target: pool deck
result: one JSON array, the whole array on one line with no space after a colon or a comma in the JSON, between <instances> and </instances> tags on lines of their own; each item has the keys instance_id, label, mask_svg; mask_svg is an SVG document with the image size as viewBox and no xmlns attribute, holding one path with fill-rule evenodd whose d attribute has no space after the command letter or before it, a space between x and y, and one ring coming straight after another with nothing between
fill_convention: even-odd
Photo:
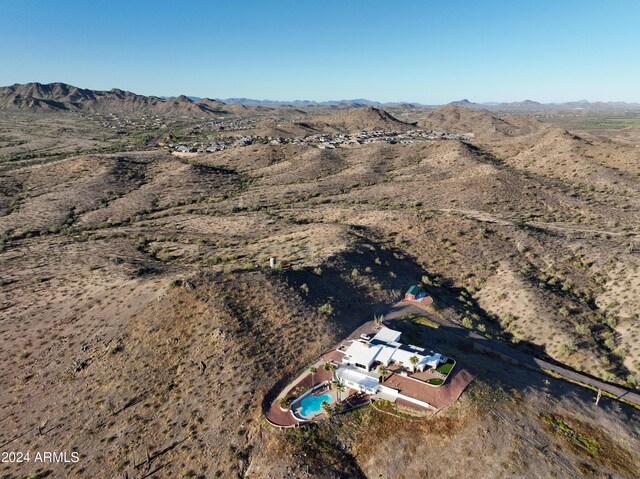
<instances>
[{"instance_id":1,"label":"pool deck","mask_svg":"<svg viewBox=\"0 0 640 479\"><path fill-rule=\"evenodd\" d=\"M329 360L332 360L328 358L335 356L334 351L330 351L321 357L314 365L318 371L314 376L313 385L311 375L308 370L303 373L287 388L281 392L271 405L269 410L264 417L273 425L280 427L295 427L300 423L294 417L290 410L283 411L280 406L280 399L285 396L291 391L299 387L303 387L306 391L313 386L327 380L332 380L332 372L323 370L323 365Z\"/></svg>"},{"instance_id":2,"label":"pool deck","mask_svg":"<svg viewBox=\"0 0 640 479\"><path fill-rule=\"evenodd\" d=\"M335 391L323 389L321 389L303 398L301 402L310 397L315 396L320 396L327 395L330 399L327 401L331 404L337 403L337 399ZM313 420L324 415L322 407L316 410L313 414L309 415L304 415L300 412L302 411L301 403L298 407L292 408L295 414L304 419L308 421Z\"/></svg>"}]
</instances>

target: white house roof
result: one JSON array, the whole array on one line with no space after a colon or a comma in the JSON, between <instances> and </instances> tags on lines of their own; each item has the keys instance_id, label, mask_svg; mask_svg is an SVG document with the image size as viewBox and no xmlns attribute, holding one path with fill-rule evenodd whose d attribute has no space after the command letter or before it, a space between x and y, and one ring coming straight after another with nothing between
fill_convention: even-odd
<instances>
[{"instance_id":1,"label":"white house roof","mask_svg":"<svg viewBox=\"0 0 640 479\"><path fill-rule=\"evenodd\" d=\"M411 357L416 356L420 364L425 358L425 356L420 354L416 352L403 349L396 349L393 354L392 359L397 362L400 362L408 366L411 364L410 359Z\"/></svg>"},{"instance_id":2,"label":"white house roof","mask_svg":"<svg viewBox=\"0 0 640 479\"><path fill-rule=\"evenodd\" d=\"M383 342L387 343L398 342L401 335L401 332L390 329L391 328L382 327L380 331L379 330L373 339Z\"/></svg>"},{"instance_id":3,"label":"white house roof","mask_svg":"<svg viewBox=\"0 0 640 479\"><path fill-rule=\"evenodd\" d=\"M437 368L442 361L443 357L440 353L434 353L434 354L425 358L424 362L430 366L434 368Z\"/></svg>"},{"instance_id":4,"label":"white house roof","mask_svg":"<svg viewBox=\"0 0 640 479\"><path fill-rule=\"evenodd\" d=\"M351 368L345 367L339 367L336 372L336 376L340 379L361 385L365 388L373 390L377 389L379 385L379 381L375 378Z\"/></svg>"},{"instance_id":5,"label":"white house roof","mask_svg":"<svg viewBox=\"0 0 640 479\"><path fill-rule=\"evenodd\" d=\"M350 362L368 366L373 362L382 348L380 345L374 345L358 341L354 341L345 352L344 359L349 359Z\"/></svg>"},{"instance_id":6,"label":"white house roof","mask_svg":"<svg viewBox=\"0 0 640 479\"><path fill-rule=\"evenodd\" d=\"M387 365L389 365L393 356L395 351L394 347L385 346L381 346L382 348L379 354L377 355L376 360Z\"/></svg>"}]
</instances>

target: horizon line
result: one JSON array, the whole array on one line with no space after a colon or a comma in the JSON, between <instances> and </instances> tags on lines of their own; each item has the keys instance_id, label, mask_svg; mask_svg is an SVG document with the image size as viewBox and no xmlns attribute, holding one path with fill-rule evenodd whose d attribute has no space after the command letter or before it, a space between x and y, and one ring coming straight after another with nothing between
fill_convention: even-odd
<instances>
[{"instance_id":1,"label":"horizon line","mask_svg":"<svg viewBox=\"0 0 640 479\"><path fill-rule=\"evenodd\" d=\"M81 87L74 84L61 81L48 82L44 83L37 81L32 81L25 83L20 83L16 82L8 85L0 86L0 88L6 88L18 85L27 85L31 84L48 85L61 84L85 90L100 91L105 91L120 90L142 96L150 97L154 96L160 98L176 98L182 96L192 99L207 99L223 101L226 100L245 100L259 102L288 103L336 103L365 101L382 105L393 104L408 104L424 106L443 106L459 102L467 102L473 104L486 106L515 104L529 102L536 103L540 105L562 105L574 103L592 104L596 103L611 104L619 104L640 105L640 101L626 100L589 100L584 98L576 100L548 101L548 102L536 100L529 98L508 101L500 100L474 101L464 97L448 101L443 103L431 102L426 103L421 101L401 100L382 101L361 97L324 100L304 99L295 99L287 100L267 98L262 98L251 96L205 96L182 94L164 95L138 93L128 89L117 87L113 87L108 90L102 90L97 88Z\"/></svg>"}]
</instances>

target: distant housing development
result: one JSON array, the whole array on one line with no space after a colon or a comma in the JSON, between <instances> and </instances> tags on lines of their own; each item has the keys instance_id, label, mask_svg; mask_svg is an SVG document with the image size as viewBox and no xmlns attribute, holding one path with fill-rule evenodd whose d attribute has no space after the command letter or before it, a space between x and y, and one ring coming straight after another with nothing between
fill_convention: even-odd
<instances>
[{"instance_id":1,"label":"distant housing development","mask_svg":"<svg viewBox=\"0 0 640 479\"><path fill-rule=\"evenodd\" d=\"M191 144L169 143L164 146L177 153L211 153L228 149L259 144L281 145L286 144L305 145L322 149L330 149L356 147L373 143L404 144L410 144L418 141L439 140L456 140L465 141L470 140L468 136L450 133L433 131L413 130L404 132L400 131L377 128L370 131L364 130L357 133L347 134L340 134L322 133L310 135L303 137L278 137L254 135L226 136L219 136L207 142L199 142Z\"/></svg>"}]
</instances>

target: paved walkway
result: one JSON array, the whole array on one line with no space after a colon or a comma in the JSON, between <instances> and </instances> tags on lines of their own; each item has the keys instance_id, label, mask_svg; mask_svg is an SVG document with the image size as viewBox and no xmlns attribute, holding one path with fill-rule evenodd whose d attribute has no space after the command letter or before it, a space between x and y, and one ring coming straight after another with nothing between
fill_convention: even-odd
<instances>
[{"instance_id":1,"label":"paved walkway","mask_svg":"<svg viewBox=\"0 0 640 479\"><path fill-rule=\"evenodd\" d=\"M384 313L385 322L396 320L407 314L417 314L425 316L454 333L468 340L482 348L493 351L509 358L521 365L537 371L548 370L568 380L607 392L617 398L640 406L640 394L569 369L561 366L535 357L511 347L497 340L490 340L463 327L454 323L446 321L429 314L412 302L403 301L391 305Z\"/></svg>"}]
</instances>

